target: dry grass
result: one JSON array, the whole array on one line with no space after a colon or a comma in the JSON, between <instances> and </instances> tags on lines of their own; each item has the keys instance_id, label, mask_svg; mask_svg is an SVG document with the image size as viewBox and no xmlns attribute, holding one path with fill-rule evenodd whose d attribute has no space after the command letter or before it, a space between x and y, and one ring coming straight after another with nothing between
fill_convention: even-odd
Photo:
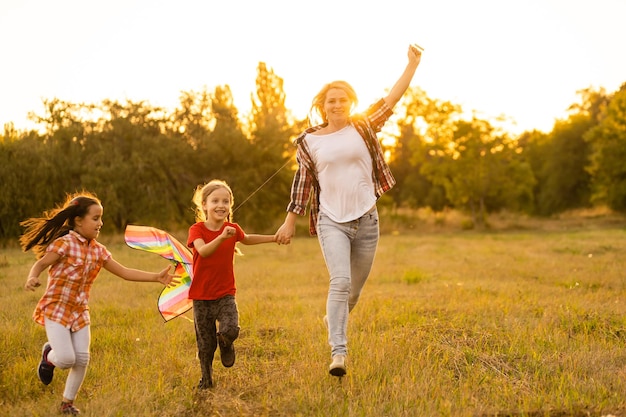
<instances>
[{"instance_id":1,"label":"dry grass","mask_svg":"<svg viewBox=\"0 0 626 417\"><path fill-rule=\"evenodd\" d=\"M289 247L270 245L243 247L245 255L236 259L242 332L237 343L237 365L227 370L215 359L215 388L202 394L195 391L199 374L192 323L185 316L164 324L156 311L157 285L129 283L103 272L94 286L92 297L92 362L76 404L86 416L602 416L626 416L626 230L623 222L580 216L540 226L516 219L500 219L500 231L460 232L449 223L437 233L391 232L382 236L374 270L349 324L349 374L341 380L328 376L329 351L322 322L328 277L315 238L299 238ZM67 371L57 371L53 383L46 388L38 381L35 371L46 333L29 318L40 293L26 293L22 289L33 256L8 248L0 265L2 338L0 346L0 404L6 416L53 416L61 396ZM161 258L124 247L120 236L105 241L117 259L127 265L157 271L165 262Z\"/></svg>"}]
</instances>

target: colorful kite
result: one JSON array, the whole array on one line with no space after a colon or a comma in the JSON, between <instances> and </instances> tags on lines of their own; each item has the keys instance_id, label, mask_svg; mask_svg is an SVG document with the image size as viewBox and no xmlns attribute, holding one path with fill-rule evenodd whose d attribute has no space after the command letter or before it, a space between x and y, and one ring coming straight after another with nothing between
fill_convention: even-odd
<instances>
[{"instance_id":1,"label":"colorful kite","mask_svg":"<svg viewBox=\"0 0 626 417\"><path fill-rule=\"evenodd\" d=\"M179 275L180 283L172 287L164 287L158 299L158 308L163 318L166 322L183 314L192 308L192 301L187 297L193 274L192 269L192 254L190 250L172 236L161 230L149 226L127 225L125 233L125 240L127 245L132 248L149 252L155 253L175 264L175 274Z\"/></svg>"}]
</instances>

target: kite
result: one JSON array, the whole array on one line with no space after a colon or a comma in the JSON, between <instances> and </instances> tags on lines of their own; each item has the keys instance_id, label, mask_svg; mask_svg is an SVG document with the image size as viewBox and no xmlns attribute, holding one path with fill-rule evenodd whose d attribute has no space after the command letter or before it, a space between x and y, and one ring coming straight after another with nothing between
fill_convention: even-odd
<instances>
[{"instance_id":1,"label":"kite","mask_svg":"<svg viewBox=\"0 0 626 417\"><path fill-rule=\"evenodd\" d=\"M192 308L192 301L187 297L193 276L192 265L192 254L190 250L171 235L159 229L147 226L127 225L125 232L125 243L132 248L157 254L175 264L175 274L179 276L180 282L172 287L165 287L160 294L158 300L158 308L161 315L166 322L183 314Z\"/></svg>"}]
</instances>

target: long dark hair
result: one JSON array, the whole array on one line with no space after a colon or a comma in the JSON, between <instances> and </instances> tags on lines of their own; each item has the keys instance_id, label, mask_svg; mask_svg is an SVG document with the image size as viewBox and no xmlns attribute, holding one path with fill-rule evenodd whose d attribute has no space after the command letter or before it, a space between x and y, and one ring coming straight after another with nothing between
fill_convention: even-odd
<instances>
[{"instance_id":1,"label":"long dark hair","mask_svg":"<svg viewBox=\"0 0 626 417\"><path fill-rule=\"evenodd\" d=\"M101 205L100 200L93 194L89 192L83 192L74 194L68 194L64 203L51 210L44 212L42 217L34 218L30 218L19 223L26 229L19 240L21 247L25 251L32 249L39 259L45 254L45 250L50 243L56 239L66 234L75 227L75 221L76 217L84 217L88 212L90 207L95 204Z\"/></svg>"}]
</instances>

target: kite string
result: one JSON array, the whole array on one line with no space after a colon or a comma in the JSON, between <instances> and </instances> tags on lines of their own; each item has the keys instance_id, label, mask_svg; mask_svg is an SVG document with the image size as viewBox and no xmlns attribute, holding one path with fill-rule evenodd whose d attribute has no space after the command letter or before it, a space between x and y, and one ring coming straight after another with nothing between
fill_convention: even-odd
<instances>
[{"instance_id":1,"label":"kite string","mask_svg":"<svg viewBox=\"0 0 626 417\"><path fill-rule=\"evenodd\" d=\"M235 212L244 204L249 200L258 192L274 177L286 166L292 161L289 159L279 168L267 179L243 201L233 210L233 214Z\"/></svg>"}]
</instances>

